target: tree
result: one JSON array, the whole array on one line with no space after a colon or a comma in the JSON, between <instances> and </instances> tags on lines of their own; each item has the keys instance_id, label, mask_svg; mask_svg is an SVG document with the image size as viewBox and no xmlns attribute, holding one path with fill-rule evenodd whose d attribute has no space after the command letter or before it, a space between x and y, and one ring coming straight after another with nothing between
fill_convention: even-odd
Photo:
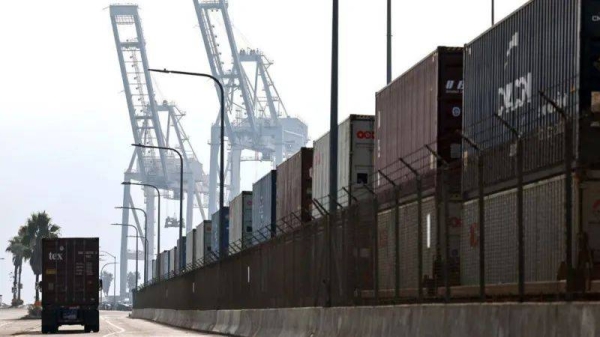
<instances>
[{"instance_id":1,"label":"tree","mask_svg":"<svg viewBox=\"0 0 600 337\"><path fill-rule=\"evenodd\" d=\"M127 281L128 287L131 293L131 290L136 288L136 280L140 280L140 276L139 273L133 272L129 272L127 276ZM137 275L137 279L136 279L136 275Z\"/></svg>"},{"instance_id":2,"label":"tree","mask_svg":"<svg viewBox=\"0 0 600 337\"><path fill-rule=\"evenodd\" d=\"M104 270L101 276L103 291L106 297L107 295L108 297L109 293L111 284L113 280L113 274L109 272L105 271Z\"/></svg>"},{"instance_id":3,"label":"tree","mask_svg":"<svg viewBox=\"0 0 600 337\"><path fill-rule=\"evenodd\" d=\"M9 240L9 244L6 249L6 252L12 253L12 260L14 268L13 277L13 305L17 305L22 303L20 295L20 286L21 282L22 266L23 262L28 260L31 256L31 251L28 246L23 243L25 232L24 225L19 230L18 235Z\"/></svg>"},{"instance_id":4,"label":"tree","mask_svg":"<svg viewBox=\"0 0 600 337\"><path fill-rule=\"evenodd\" d=\"M35 290L36 288L35 299L36 303L39 302L39 290L37 286L39 283L39 277L42 272L42 239L47 238L57 238L60 234L60 228L58 225L52 224L52 220L45 211L43 212L33 213L27 221L24 231L23 243L27 245L31 251L30 265L35 276Z\"/></svg>"}]
</instances>

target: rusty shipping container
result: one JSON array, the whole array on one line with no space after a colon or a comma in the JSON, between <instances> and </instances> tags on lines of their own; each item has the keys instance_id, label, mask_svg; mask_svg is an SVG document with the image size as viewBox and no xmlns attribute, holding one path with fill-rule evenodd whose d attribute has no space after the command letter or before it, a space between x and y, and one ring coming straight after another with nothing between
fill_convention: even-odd
<instances>
[{"instance_id":1,"label":"rusty shipping container","mask_svg":"<svg viewBox=\"0 0 600 337\"><path fill-rule=\"evenodd\" d=\"M455 133L462 128L462 65L463 59L462 48L448 47L438 47L436 50L376 94L376 112L374 169L376 173L380 171L396 182L408 173L400 163L398 158L403 158L419 170L420 174L425 174L436 168L434 157L425 149L425 145L430 145L433 150L438 152L446 161L451 162L461 158L461 137ZM378 173L374 187L380 191L391 188L390 184Z\"/></svg>"},{"instance_id":2,"label":"rusty shipping container","mask_svg":"<svg viewBox=\"0 0 600 337\"><path fill-rule=\"evenodd\" d=\"M86 332L99 332L99 314L98 310L100 285L99 264L99 238L54 238L42 240L42 278L41 282L42 308L42 333L57 332L60 325L84 325Z\"/></svg>"},{"instance_id":3,"label":"rusty shipping container","mask_svg":"<svg viewBox=\"0 0 600 337\"><path fill-rule=\"evenodd\" d=\"M362 200L372 195L360 185L365 184L372 186L371 180L373 171L374 127L374 116L360 115L351 115L340 124L338 130L339 134L338 141L338 189L346 188L357 200ZM329 163L330 159L329 150L329 132L314 142L312 177L312 197L320 202L326 210L329 210ZM340 191L338 195L338 203L344 207L348 206L353 199L348 197L348 193ZM316 219L322 215L316 207L312 207L312 214Z\"/></svg>"},{"instance_id":4,"label":"rusty shipping container","mask_svg":"<svg viewBox=\"0 0 600 337\"><path fill-rule=\"evenodd\" d=\"M524 172L549 172L552 167L561 164L564 157L564 123L552 104L540 95L540 90L574 119L575 153L580 167L597 168L600 161L600 90L600 69L597 62L600 56L600 47L597 42L600 35L600 2L593 0L532 0L465 46L464 71L465 81L464 104L464 131L485 149L486 183L494 183L514 178L516 169L516 149L513 133L493 116L497 114L523 135ZM477 186L475 151L464 143L465 167L463 177L465 190L474 190Z\"/></svg>"},{"instance_id":5,"label":"rusty shipping container","mask_svg":"<svg viewBox=\"0 0 600 337\"><path fill-rule=\"evenodd\" d=\"M253 229L259 233L258 235L264 240L274 236L276 232L276 223L277 218L276 213L276 202L277 196L276 192L277 176L277 170L272 170L253 185L253 196L252 223Z\"/></svg>"},{"instance_id":6,"label":"rusty shipping container","mask_svg":"<svg viewBox=\"0 0 600 337\"><path fill-rule=\"evenodd\" d=\"M230 204L230 221L229 240L230 244L235 245L234 250L245 249L256 243L255 240L251 239L253 230L252 223L252 192L244 191L233 199Z\"/></svg>"},{"instance_id":7,"label":"rusty shipping container","mask_svg":"<svg viewBox=\"0 0 600 337\"><path fill-rule=\"evenodd\" d=\"M291 225L299 225L299 219L306 222L311 220L310 212L310 208L312 197L312 180L310 173L313 161L313 148L302 148L300 151L288 159L277 167L277 189L276 212L278 221L282 219L286 221Z\"/></svg>"}]
</instances>

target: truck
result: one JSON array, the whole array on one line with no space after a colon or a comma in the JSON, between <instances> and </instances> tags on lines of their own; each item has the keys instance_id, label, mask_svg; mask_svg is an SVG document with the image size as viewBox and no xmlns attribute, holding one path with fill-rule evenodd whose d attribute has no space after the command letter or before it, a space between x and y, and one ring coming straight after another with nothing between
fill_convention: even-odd
<instances>
[{"instance_id":1,"label":"truck","mask_svg":"<svg viewBox=\"0 0 600 337\"><path fill-rule=\"evenodd\" d=\"M42 300L42 333L56 333L61 325L83 325L85 332L99 332L99 291L101 287L99 276L99 238L53 238L42 240L42 279L39 285L41 290Z\"/></svg>"}]
</instances>

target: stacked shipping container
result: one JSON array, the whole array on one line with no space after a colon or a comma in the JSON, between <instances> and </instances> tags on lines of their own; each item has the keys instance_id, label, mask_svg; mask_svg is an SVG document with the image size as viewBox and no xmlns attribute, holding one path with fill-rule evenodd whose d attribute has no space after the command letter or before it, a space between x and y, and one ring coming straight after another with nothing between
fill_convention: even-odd
<instances>
[{"instance_id":1,"label":"stacked shipping container","mask_svg":"<svg viewBox=\"0 0 600 337\"><path fill-rule=\"evenodd\" d=\"M338 126L338 189L347 188L350 193L359 200L371 195L361 187L362 183L372 187L371 177L373 172L374 124L374 116L352 115ZM312 177L312 197L324 206L329 211L329 201L330 188L329 179L330 143L329 132L314 142ZM348 197L347 193L339 191L338 196L338 203L345 207L354 199ZM313 217L317 218L322 215L314 206L312 212Z\"/></svg>"},{"instance_id":2,"label":"stacked shipping container","mask_svg":"<svg viewBox=\"0 0 600 337\"><path fill-rule=\"evenodd\" d=\"M223 208L212 215L212 233L211 247L213 252L218 256L226 256L229 252L229 243L230 209L228 206ZM220 221L220 215L223 211L225 220L221 225Z\"/></svg>"},{"instance_id":3,"label":"stacked shipping container","mask_svg":"<svg viewBox=\"0 0 600 337\"><path fill-rule=\"evenodd\" d=\"M310 174L313 162L313 148L302 148L300 151L281 164L277 168L277 180L276 184L277 188L276 214L278 219L283 219L289 224L295 226L300 224L300 220L306 222L311 220L310 210L312 202L312 180Z\"/></svg>"},{"instance_id":4,"label":"stacked shipping container","mask_svg":"<svg viewBox=\"0 0 600 337\"><path fill-rule=\"evenodd\" d=\"M450 199L448 192L459 192L460 171L449 171L448 181L454 181L453 187L446 191L442 189L441 177L436 176L438 164L434 156L424 147L427 145L449 163L457 162L460 157L461 137L456 133L462 129L462 48L440 47L378 93L376 97L376 153L374 157L375 170L378 174L375 186L383 209L393 208L378 215L379 283L381 289L391 289L394 285L395 267L400 268L400 287L416 287L419 279L429 279L440 280L441 272L437 267L445 258L444 241L446 220L460 225L460 200ZM394 191L393 186L387 179L394 180L397 185L405 187L404 177L408 175L414 181L412 173L400 163L399 158L403 158L424 177L424 187L422 211L422 238L423 274L418 276L417 267L419 250L414 238L418 233L416 190L412 187ZM449 226L449 230L452 283L458 283L459 264L460 228ZM395 263L397 248L402 263ZM443 212L447 209L449 213L447 218Z\"/></svg>"},{"instance_id":5,"label":"stacked shipping container","mask_svg":"<svg viewBox=\"0 0 600 337\"><path fill-rule=\"evenodd\" d=\"M277 176L277 171L272 170L253 185L252 223L254 230L260 232L259 237L270 237L274 236L276 232L276 228L275 224L277 219L276 212L276 202L277 196L276 192Z\"/></svg>"},{"instance_id":6,"label":"stacked shipping container","mask_svg":"<svg viewBox=\"0 0 600 337\"><path fill-rule=\"evenodd\" d=\"M229 242L236 245L236 249L244 249L256 243L251 238L253 230L252 221L252 192L244 191L230 202L230 219Z\"/></svg>"},{"instance_id":7,"label":"stacked shipping container","mask_svg":"<svg viewBox=\"0 0 600 337\"><path fill-rule=\"evenodd\" d=\"M485 198L486 256L494 256L494 268L486 268L486 283L502 284L517 282L517 199L516 180L517 154L514 136L509 128L501 124L494 115L499 116L520 132L523 140L524 176L524 252L526 281L554 281L566 260L565 214L566 210L564 161L565 155L565 124L552 103L564 110L573 126L575 172L577 178L569 189L573 189L573 208L574 230L572 243L577 251L573 256L592 256L591 261L574 261L574 265L592 264L599 271L600 241L599 221L593 219L594 205L600 198L597 169L600 162L600 104L600 70L596 64L600 54L596 41L600 38L600 22L595 19L600 9L600 3L591 0L575 1L537 0L529 2L465 47L464 123L466 132L484 149L485 183L492 192ZM461 279L465 285L478 283L479 231L477 199L464 204L465 226L462 234L461 254L462 258ZM463 188L467 197L474 198L478 180L476 152L464 143ZM553 102L543 98L540 92L545 93Z\"/></svg>"}]
</instances>

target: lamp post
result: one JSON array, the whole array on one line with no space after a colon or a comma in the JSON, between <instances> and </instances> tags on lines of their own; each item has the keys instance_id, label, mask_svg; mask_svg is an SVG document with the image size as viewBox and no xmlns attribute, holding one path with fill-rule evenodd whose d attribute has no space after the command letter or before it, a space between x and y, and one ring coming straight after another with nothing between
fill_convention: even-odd
<instances>
[{"instance_id":1,"label":"lamp post","mask_svg":"<svg viewBox=\"0 0 600 337\"><path fill-rule=\"evenodd\" d=\"M122 207L118 206L114 208L117 209L126 209L130 210L141 211L144 215L145 222L144 233L144 241L145 239L144 246L144 282L147 282L147 272L148 266L147 255L148 257L147 248L147 243L148 245L147 236L147 214L144 210L140 208L130 207ZM137 260L137 256L136 254L136 258Z\"/></svg>"},{"instance_id":2,"label":"lamp post","mask_svg":"<svg viewBox=\"0 0 600 337\"><path fill-rule=\"evenodd\" d=\"M113 257L114 261L114 280L113 293L113 297L114 309L116 309L116 278L117 276L116 271L116 267L117 263L116 260L116 256L115 256L110 253L106 251L100 251L102 252L109 255L109 256Z\"/></svg>"},{"instance_id":3,"label":"lamp post","mask_svg":"<svg viewBox=\"0 0 600 337\"><path fill-rule=\"evenodd\" d=\"M115 271L114 269L115 274L113 278L115 285L116 285L116 268L117 262L110 262L106 264L101 268L101 270L100 274L102 278L104 268L107 266L112 265L114 265ZM116 301L116 287L117 286L113 286L114 292L114 297L113 301ZM104 302L103 301L102 298L103 288L101 291L101 299L100 303ZM115 302L115 306L116 308L116 304Z\"/></svg>"},{"instance_id":4,"label":"lamp post","mask_svg":"<svg viewBox=\"0 0 600 337\"><path fill-rule=\"evenodd\" d=\"M225 167L224 160L225 155L224 150L225 146L224 143L225 123L224 100L224 89L222 83L215 77L209 74L190 72L170 70L165 69L161 70L157 69L148 69L149 71L162 73L184 75L208 78L214 81L220 89L220 142L221 146L220 151L220 169L219 173L220 179L219 206L219 210L223 210L224 204L224 171ZM219 213L219 224L225 224L225 214L221 211ZM181 257L180 262L183 260ZM180 256L183 257L182 253Z\"/></svg>"},{"instance_id":5,"label":"lamp post","mask_svg":"<svg viewBox=\"0 0 600 337\"><path fill-rule=\"evenodd\" d=\"M138 246L138 240L135 240L136 242L135 262L136 266L136 275L139 275L138 264L138 251L139 253ZM118 226L125 227L125 226L134 228L136 232L136 235L139 236L139 234L138 230L135 226L128 224L110 224L113 226ZM138 286L138 282L136 277L136 290ZM123 275L120 276L123 277Z\"/></svg>"},{"instance_id":6,"label":"lamp post","mask_svg":"<svg viewBox=\"0 0 600 337\"><path fill-rule=\"evenodd\" d=\"M154 185L143 183L122 182L122 185L132 185L148 187L154 188L156 190L158 197L157 224L158 224L157 229L157 261L158 259L158 254L161 252L160 247L160 233L161 221L160 217L161 209L161 198L160 191L158 187ZM157 276L160 281L160 268L158 263L156 267L157 269Z\"/></svg>"},{"instance_id":7,"label":"lamp post","mask_svg":"<svg viewBox=\"0 0 600 337\"><path fill-rule=\"evenodd\" d=\"M168 147L154 146L139 144L132 144L132 146L140 148L146 148L164 150L169 150L175 152L179 156L180 160L180 206L179 227L179 241L182 242L183 220L183 157L181 153L177 150L173 148ZM182 252L180 252L180 268L182 270L181 265L183 258ZM160 223L159 226L160 228Z\"/></svg>"}]
</instances>

